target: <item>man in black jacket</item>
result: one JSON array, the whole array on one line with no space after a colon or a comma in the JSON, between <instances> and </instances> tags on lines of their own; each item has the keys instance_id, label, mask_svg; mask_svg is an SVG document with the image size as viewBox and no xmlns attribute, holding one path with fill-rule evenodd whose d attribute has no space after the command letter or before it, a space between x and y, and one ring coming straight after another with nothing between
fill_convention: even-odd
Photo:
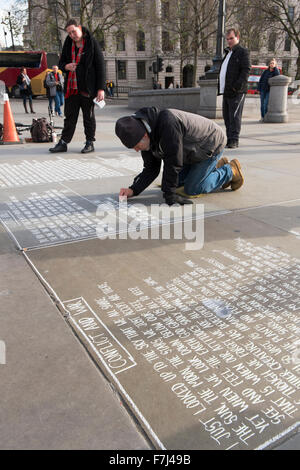
<instances>
[{"instance_id":1,"label":"man in black jacket","mask_svg":"<svg viewBox=\"0 0 300 470\"><path fill-rule=\"evenodd\" d=\"M121 118L116 122L115 130L117 135L126 147L141 151L144 165L143 171L135 178L133 184L128 188L121 188L119 195L129 197L136 196L149 186L160 173L161 163L163 161L162 189L165 200L168 205L178 204L191 204L189 197L194 197L200 194L211 192L218 188L231 186L232 191L238 189L242 186L244 180L238 160L233 160L229 163L222 155L226 140L223 130L216 123L202 116L175 109L160 109L153 107L139 109L134 115Z\"/></svg>"},{"instance_id":2,"label":"man in black jacket","mask_svg":"<svg viewBox=\"0 0 300 470\"><path fill-rule=\"evenodd\" d=\"M65 28L69 36L65 40L59 63L59 68L66 74L65 87L65 120L61 138L55 147L48 149L53 153L67 151L67 145L72 139L76 126L80 109L82 110L86 142L84 147L81 152L86 153L94 151L93 141L95 141L96 124L93 99L100 101L104 100L105 77L105 69L104 58L99 45L88 30L77 23L75 19L68 21Z\"/></svg>"},{"instance_id":3,"label":"man in black jacket","mask_svg":"<svg viewBox=\"0 0 300 470\"><path fill-rule=\"evenodd\" d=\"M226 32L226 38L228 46L225 50L225 54L221 66L219 78L219 94L223 94L223 117L225 122L227 138L227 148L236 148L239 144L239 138L241 127L241 122L248 80L250 69L250 62L248 50L239 45L239 40L240 36L238 30L231 28Z\"/></svg>"}]
</instances>

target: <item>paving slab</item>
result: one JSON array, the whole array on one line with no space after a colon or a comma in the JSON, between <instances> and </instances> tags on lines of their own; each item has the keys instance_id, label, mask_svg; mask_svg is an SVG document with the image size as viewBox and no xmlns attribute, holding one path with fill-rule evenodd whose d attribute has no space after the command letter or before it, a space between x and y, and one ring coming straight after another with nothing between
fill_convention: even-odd
<instances>
[{"instance_id":1,"label":"paving slab","mask_svg":"<svg viewBox=\"0 0 300 470\"><path fill-rule=\"evenodd\" d=\"M272 205L267 206L247 211L247 216L261 221L265 223L281 229L296 236L297 239L300 240L300 212L299 208L300 200L295 201Z\"/></svg>"},{"instance_id":2,"label":"paving slab","mask_svg":"<svg viewBox=\"0 0 300 470\"><path fill-rule=\"evenodd\" d=\"M0 334L1 345L5 347L5 357L3 349L0 364L0 393L2 401L0 427L0 450L11 449L91 449L150 449L149 444L122 403L119 397L112 390L108 382L96 368L82 348L78 347L78 342L60 314L55 304L43 288L22 254L17 252L5 233L0 228L0 321L1 325Z\"/></svg>"},{"instance_id":3,"label":"paving slab","mask_svg":"<svg viewBox=\"0 0 300 470\"><path fill-rule=\"evenodd\" d=\"M26 254L44 284L57 299L63 314L95 361L113 383L130 407L156 447L164 449L261 449L273 446L298 428L300 419L299 400L300 379L299 346L298 342L300 301L299 291L300 273L300 259L294 256L299 241L295 237L241 214L228 214L205 219L205 244L201 250L186 250L185 241L165 240L91 240L61 247L54 247L31 251Z\"/></svg>"}]
</instances>

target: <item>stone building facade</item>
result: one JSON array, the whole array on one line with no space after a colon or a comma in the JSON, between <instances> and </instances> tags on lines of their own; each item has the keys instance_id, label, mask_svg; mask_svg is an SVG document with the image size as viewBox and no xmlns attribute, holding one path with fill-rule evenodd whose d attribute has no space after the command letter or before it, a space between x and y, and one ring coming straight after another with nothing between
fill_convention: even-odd
<instances>
[{"instance_id":1,"label":"stone building facade","mask_svg":"<svg viewBox=\"0 0 300 470\"><path fill-rule=\"evenodd\" d=\"M120 15L111 27L105 31L103 36L98 38L103 45L106 67L106 75L109 80L113 80L119 87L138 89L149 89L158 80L163 88L184 86L188 87L192 85L194 62L193 53L182 55L182 48L188 49L187 44L183 46L178 34L171 30L168 23L174 21L174 16L178 13L175 7L179 5L177 0L94 0L95 7L90 18L93 26L104 23L111 9L119 7L126 2L126 14ZM294 44L289 42L286 38L277 36L271 32L258 50L251 50L251 60L253 64L264 64L271 58L275 56L284 73L294 76L298 52ZM28 24L24 30L24 44L26 48L32 49L31 43L40 49L49 48L48 44L52 43L51 52L59 49L58 43L63 43L65 36L63 31L64 19L57 15L57 5L55 0L42 0L53 6L52 13L52 30L45 46L39 38L41 28L38 20L46 12L42 9L29 15ZM206 67L212 64L212 58L215 53L215 46L216 34L211 34L199 49L197 58L196 75L197 81L204 73ZM69 0L69 6L68 15L79 20L80 6L80 0ZM156 74L154 68L158 57L162 58L163 62L162 71ZM29 0L29 12L31 3L37 0Z\"/></svg>"}]
</instances>

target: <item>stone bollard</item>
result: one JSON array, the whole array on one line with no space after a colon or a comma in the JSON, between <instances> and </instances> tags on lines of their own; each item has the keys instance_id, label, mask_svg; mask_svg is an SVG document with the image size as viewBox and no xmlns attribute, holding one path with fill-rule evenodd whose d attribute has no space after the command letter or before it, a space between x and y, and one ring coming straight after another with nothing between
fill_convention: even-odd
<instances>
[{"instance_id":1,"label":"stone bollard","mask_svg":"<svg viewBox=\"0 0 300 470\"><path fill-rule=\"evenodd\" d=\"M286 76L282 75L280 75L270 78L268 82L270 86L270 93L267 113L264 118L264 122L277 123L287 122L288 120L287 106L288 88L289 83L292 81L291 77Z\"/></svg>"},{"instance_id":2,"label":"stone bollard","mask_svg":"<svg viewBox=\"0 0 300 470\"><path fill-rule=\"evenodd\" d=\"M199 80L200 90L200 104L199 108L197 112L198 114L211 119L222 118L222 108L223 96L218 94L218 79L209 79L207 80Z\"/></svg>"}]
</instances>

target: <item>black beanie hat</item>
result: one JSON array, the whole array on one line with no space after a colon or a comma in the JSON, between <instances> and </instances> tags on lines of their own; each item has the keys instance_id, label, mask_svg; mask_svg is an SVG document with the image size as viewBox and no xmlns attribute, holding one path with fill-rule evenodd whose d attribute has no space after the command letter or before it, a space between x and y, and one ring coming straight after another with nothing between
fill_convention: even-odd
<instances>
[{"instance_id":1,"label":"black beanie hat","mask_svg":"<svg viewBox=\"0 0 300 470\"><path fill-rule=\"evenodd\" d=\"M119 119L116 123L115 128L115 132L122 142L127 148L134 148L141 139L142 139L146 132L146 128L140 120L134 117L130 116L126 116Z\"/></svg>"}]
</instances>

